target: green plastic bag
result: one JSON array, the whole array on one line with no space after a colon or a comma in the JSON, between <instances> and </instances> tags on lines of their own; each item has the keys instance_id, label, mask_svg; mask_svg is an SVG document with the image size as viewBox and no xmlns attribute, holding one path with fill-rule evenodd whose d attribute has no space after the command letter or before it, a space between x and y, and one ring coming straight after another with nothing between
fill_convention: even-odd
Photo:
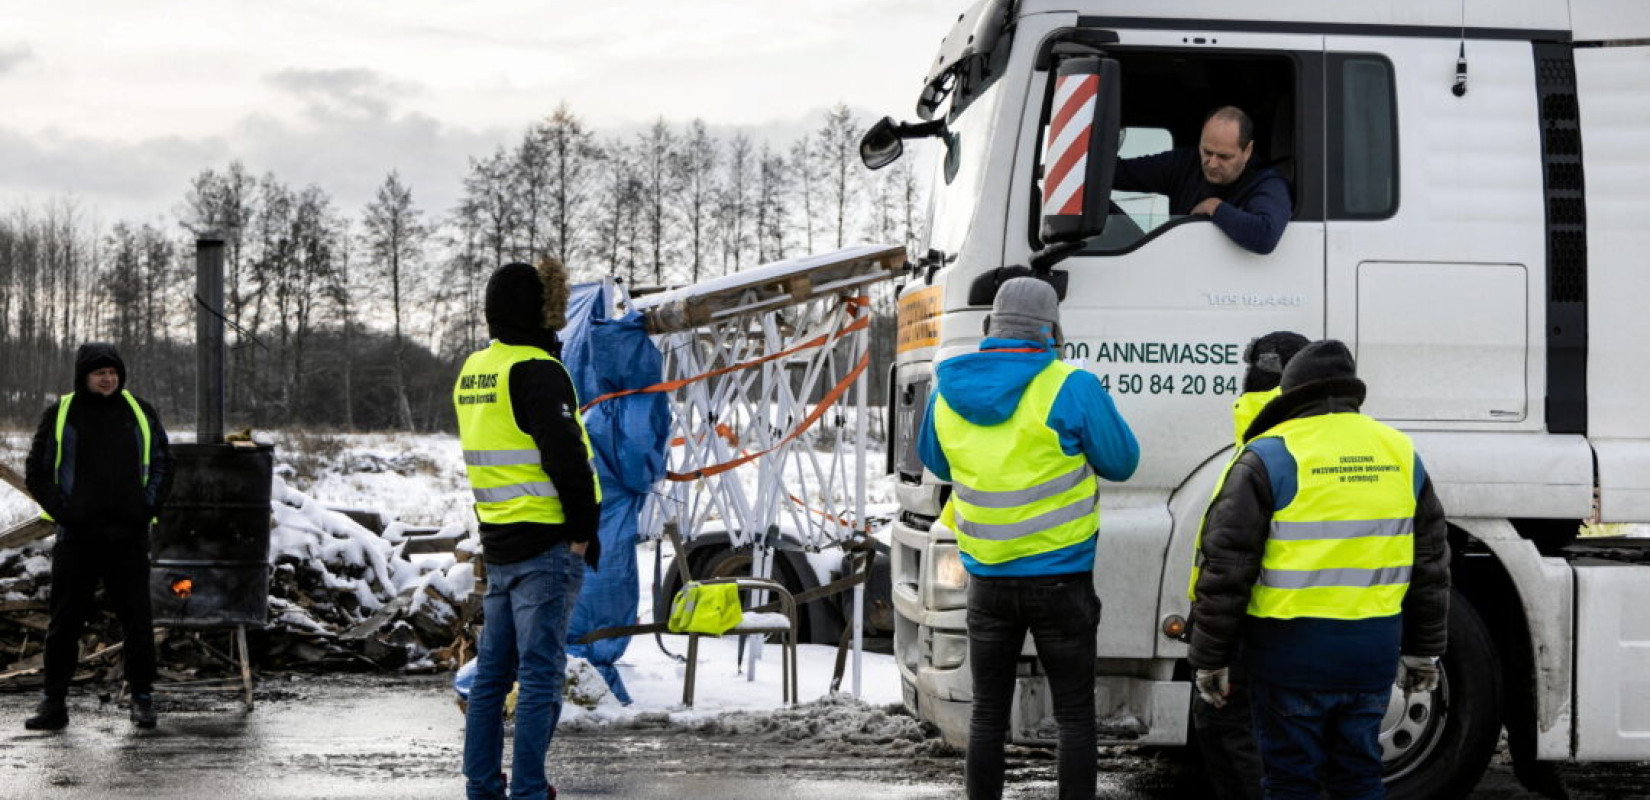
<instances>
[{"instance_id":1,"label":"green plastic bag","mask_svg":"<svg viewBox=\"0 0 1650 800\"><path fill-rule=\"evenodd\" d=\"M687 584L678 592L673 600L671 615L668 621L668 630L675 633L695 633L719 636L740 624L743 616L737 585L731 583L708 585L695 581Z\"/></svg>"}]
</instances>

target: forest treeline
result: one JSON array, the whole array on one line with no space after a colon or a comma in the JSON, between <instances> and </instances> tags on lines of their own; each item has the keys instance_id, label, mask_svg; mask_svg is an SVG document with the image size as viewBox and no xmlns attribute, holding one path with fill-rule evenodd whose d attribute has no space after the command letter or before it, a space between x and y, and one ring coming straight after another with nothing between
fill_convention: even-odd
<instances>
[{"instance_id":1,"label":"forest treeline","mask_svg":"<svg viewBox=\"0 0 1650 800\"><path fill-rule=\"evenodd\" d=\"M632 137L603 136L564 105L527 128L515 145L471 157L457 208L422 207L415 187L391 170L364 208L343 208L321 185L296 186L239 162L206 167L185 186L176 217L97 224L93 211L60 199L0 211L0 420L12 427L33 425L48 402L71 385L73 349L84 341L111 341L121 348L131 375L131 388L157 403L175 428L193 420L196 234L217 229L226 238L223 316L228 325L228 423L234 427L305 427L335 430L451 430L450 383L459 362L487 338L481 303L486 277L500 264L550 255L567 263L576 281L616 278L633 287L680 285L764 263L867 241L915 246L925 199L911 158L879 172L866 172L857 159L862 122L843 104L825 113L817 129L781 147L738 133L719 137L701 120L675 126L661 119ZM885 319L873 329L878 346L891 354L892 325ZM885 286L877 305L890 310Z\"/></svg>"}]
</instances>

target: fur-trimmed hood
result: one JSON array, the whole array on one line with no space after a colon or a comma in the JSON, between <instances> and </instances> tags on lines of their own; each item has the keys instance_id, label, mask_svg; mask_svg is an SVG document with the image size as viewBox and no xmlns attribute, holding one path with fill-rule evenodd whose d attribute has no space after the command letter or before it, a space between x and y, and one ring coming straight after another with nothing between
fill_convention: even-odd
<instances>
[{"instance_id":1,"label":"fur-trimmed hood","mask_svg":"<svg viewBox=\"0 0 1650 800\"><path fill-rule=\"evenodd\" d=\"M487 285L485 300L485 314L491 337L507 344L537 346L556 354L560 344L554 333L565 325L566 308L570 292L566 268L558 260L546 257L535 266L520 262L505 265L494 272Z\"/></svg>"}]
</instances>

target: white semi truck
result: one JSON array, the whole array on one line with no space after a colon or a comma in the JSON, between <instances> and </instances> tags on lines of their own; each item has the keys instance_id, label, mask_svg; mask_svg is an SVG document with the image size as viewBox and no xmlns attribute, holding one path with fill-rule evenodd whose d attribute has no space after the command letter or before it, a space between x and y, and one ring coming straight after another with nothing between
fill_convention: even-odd
<instances>
[{"instance_id":1,"label":"white semi truck","mask_svg":"<svg viewBox=\"0 0 1650 800\"><path fill-rule=\"evenodd\" d=\"M1253 336L1284 329L1347 341L1370 388L1365 411L1412 434L1450 517L1454 592L1443 684L1431 695L1395 696L1381 733L1392 797L1461 797L1480 776L1504 727L1521 777L1538 779L1552 761L1650 759L1650 552L1631 539L1574 540L1581 521L1650 522L1650 3L1603 0L1320 2L1316 0L983 0L958 18L922 86L916 123L879 122L861 145L868 166L898 158L901 139L932 137L940 142L927 243L901 288L898 355L890 402L900 509L892 544L895 644L907 706L958 743L966 740L971 693L965 628L966 578L952 533L936 522L948 489L923 469L914 446L938 361L976 349L995 287L1019 265L1042 270L1061 292L1066 357L1084 362L1106 385L1141 441L1141 467L1128 483L1104 486L1095 588L1103 603L1095 677L1103 740L1170 745L1188 741L1191 691L1184 643L1164 633L1188 615L1187 585L1200 518L1232 446L1229 406L1239 390L1242 348ZM1205 218L1168 216L1160 198L1108 191L1113 159L1197 143L1204 115L1223 104L1244 108L1255 121L1255 160L1278 169L1292 186L1293 216L1274 252L1260 256L1238 247ZM1063 74L1098 74L1081 211L1045 216L1043 179L1056 81ZM1056 729L1029 642L1016 693L1013 740L1052 743Z\"/></svg>"}]
</instances>

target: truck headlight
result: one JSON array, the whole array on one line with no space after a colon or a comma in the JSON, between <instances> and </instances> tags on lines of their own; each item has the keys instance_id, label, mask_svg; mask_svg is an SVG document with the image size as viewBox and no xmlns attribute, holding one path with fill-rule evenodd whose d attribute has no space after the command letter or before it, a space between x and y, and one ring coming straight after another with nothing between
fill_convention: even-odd
<instances>
[{"instance_id":1,"label":"truck headlight","mask_svg":"<svg viewBox=\"0 0 1650 800\"><path fill-rule=\"evenodd\" d=\"M968 575L960 559L960 550L953 544L935 544L930 550L931 605L937 609L961 608L967 605Z\"/></svg>"},{"instance_id":2,"label":"truck headlight","mask_svg":"<svg viewBox=\"0 0 1650 800\"><path fill-rule=\"evenodd\" d=\"M935 587L950 591L965 591L968 583L968 576L960 558L960 551L957 547L949 545L935 545L932 550Z\"/></svg>"}]
</instances>

